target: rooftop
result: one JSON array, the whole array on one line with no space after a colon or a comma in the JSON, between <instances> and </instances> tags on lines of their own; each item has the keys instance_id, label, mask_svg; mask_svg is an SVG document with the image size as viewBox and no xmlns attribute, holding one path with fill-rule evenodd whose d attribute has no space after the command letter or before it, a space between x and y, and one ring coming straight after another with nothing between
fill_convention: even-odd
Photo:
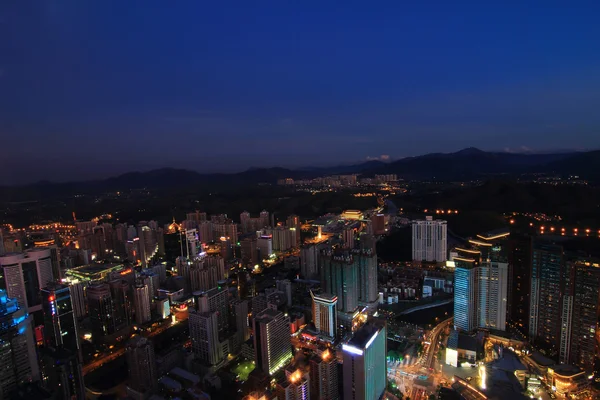
<instances>
[{"instance_id":1,"label":"rooftop","mask_svg":"<svg viewBox=\"0 0 600 400\"><path fill-rule=\"evenodd\" d=\"M354 336L349 340L348 344L361 349L366 347L367 343L380 331L385 327L384 323L378 320L370 320L355 332Z\"/></svg>"}]
</instances>

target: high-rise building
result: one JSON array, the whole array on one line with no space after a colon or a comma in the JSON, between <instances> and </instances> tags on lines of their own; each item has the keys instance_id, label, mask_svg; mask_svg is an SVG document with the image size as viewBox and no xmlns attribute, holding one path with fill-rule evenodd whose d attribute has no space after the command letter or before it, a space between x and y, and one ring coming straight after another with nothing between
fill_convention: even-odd
<instances>
[{"instance_id":1,"label":"high-rise building","mask_svg":"<svg viewBox=\"0 0 600 400\"><path fill-rule=\"evenodd\" d=\"M268 211L264 210L260 212L259 216L260 224L259 229L270 226L270 216Z\"/></svg>"},{"instance_id":2,"label":"high-rise building","mask_svg":"<svg viewBox=\"0 0 600 400\"><path fill-rule=\"evenodd\" d=\"M567 321L570 313L571 319L571 334L569 356L569 362L580 367L589 373L594 371L594 367L599 357L599 345L597 340L598 324L598 317L600 313L600 263L581 260L567 263L574 273L574 288L572 302L572 310L563 311L563 316ZM565 296L563 307L568 303Z\"/></svg>"},{"instance_id":3,"label":"high-rise building","mask_svg":"<svg viewBox=\"0 0 600 400\"><path fill-rule=\"evenodd\" d=\"M0 399L8 399L10 394L19 384L39 380L39 372L30 317L23 308L19 307L17 299L9 298L5 290L0 288L0 366Z\"/></svg>"},{"instance_id":4,"label":"high-rise building","mask_svg":"<svg viewBox=\"0 0 600 400\"><path fill-rule=\"evenodd\" d=\"M544 347L552 354L558 353L561 333L562 296L564 292L565 276L565 267L563 251L562 247L551 243L538 242L534 243L532 257L530 310L529 317L529 332L530 338L536 345Z\"/></svg>"},{"instance_id":5,"label":"high-rise building","mask_svg":"<svg viewBox=\"0 0 600 400\"><path fill-rule=\"evenodd\" d=\"M297 237L297 233L296 228L287 228L282 226L278 226L272 229L265 229L266 234L272 236L273 251L286 251L296 246Z\"/></svg>"},{"instance_id":6,"label":"high-rise building","mask_svg":"<svg viewBox=\"0 0 600 400\"><path fill-rule=\"evenodd\" d=\"M313 294L311 290L312 302L313 322L318 331L331 337L336 337L337 327L337 312L336 308L337 302L337 297L333 295L324 293L317 295Z\"/></svg>"},{"instance_id":7,"label":"high-rise building","mask_svg":"<svg viewBox=\"0 0 600 400\"><path fill-rule=\"evenodd\" d=\"M509 261L509 276L508 295L507 318L513 325L517 329L526 336L529 332L529 317L531 281L532 246L533 242L531 236L522 234L514 235L511 234L510 242Z\"/></svg>"},{"instance_id":8,"label":"high-rise building","mask_svg":"<svg viewBox=\"0 0 600 400\"><path fill-rule=\"evenodd\" d=\"M209 312L217 314L217 322L218 332L222 334L228 331L229 325L229 304L228 293L226 289L213 288L207 291L198 291L193 293L193 295L197 311L201 313Z\"/></svg>"},{"instance_id":9,"label":"high-rise building","mask_svg":"<svg viewBox=\"0 0 600 400\"><path fill-rule=\"evenodd\" d=\"M321 279L323 291L338 296L338 311L349 313L353 313L358 307L358 269L350 252L334 252L331 250L327 250L322 253L320 258L322 279Z\"/></svg>"},{"instance_id":10,"label":"high-rise building","mask_svg":"<svg viewBox=\"0 0 600 400\"><path fill-rule=\"evenodd\" d=\"M45 287L41 291L44 320L44 339L46 347L60 348L64 348L75 354L79 354L80 350L80 346L77 323L73 311L72 302L69 287L66 285L55 283L51 283Z\"/></svg>"},{"instance_id":11,"label":"high-rise building","mask_svg":"<svg viewBox=\"0 0 600 400\"><path fill-rule=\"evenodd\" d=\"M343 381L344 399L355 399L376 400L380 399L384 392L386 387L387 368L386 364L387 346L387 336L385 322L377 320L370 320L357 330L348 343L342 345L343 355Z\"/></svg>"},{"instance_id":12,"label":"high-rise building","mask_svg":"<svg viewBox=\"0 0 600 400\"><path fill-rule=\"evenodd\" d=\"M354 247L354 229L350 228L344 228L342 232L342 238L343 246L348 249L353 249Z\"/></svg>"},{"instance_id":13,"label":"high-rise building","mask_svg":"<svg viewBox=\"0 0 600 400\"><path fill-rule=\"evenodd\" d=\"M101 341L104 336L110 335L115 332L114 313L114 309L111 295L109 285L103 283L90 285L86 290L88 304L88 308L91 325L92 335L92 340L96 341Z\"/></svg>"},{"instance_id":14,"label":"high-rise building","mask_svg":"<svg viewBox=\"0 0 600 400\"><path fill-rule=\"evenodd\" d=\"M144 324L151 321L151 310L149 298L149 289L147 285L140 281L135 285L133 289L133 293L135 316L135 320L137 324Z\"/></svg>"},{"instance_id":15,"label":"high-rise building","mask_svg":"<svg viewBox=\"0 0 600 400\"><path fill-rule=\"evenodd\" d=\"M189 324L190 336L192 340L192 351L196 357L208 365L217 365L222 362L225 356L222 351L219 340L218 327L218 317L216 312L200 312L192 309L189 313Z\"/></svg>"},{"instance_id":16,"label":"high-rise building","mask_svg":"<svg viewBox=\"0 0 600 400\"><path fill-rule=\"evenodd\" d=\"M331 350L327 349L319 355L315 355L309 359L310 372L311 398L322 400L340 400L338 384L338 367L337 358Z\"/></svg>"},{"instance_id":17,"label":"high-rise building","mask_svg":"<svg viewBox=\"0 0 600 400\"><path fill-rule=\"evenodd\" d=\"M236 330L238 334L240 343L247 341L250 337L249 330L248 317L249 313L247 300L237 300L232 303L232 308L235 319Z\"/></svg>"},{"instance_id":18,"label":"high-rise building","mask_svg":"<svg viewBox=\"0 0 600 400\"><path fill-rule=\"evenodd\" d=\"M372 234L377 235L381 235L385 234L385 215L383 214L375 214L370 218L371 224Z\"/></svg>"},{"instance_id":19,"label":"high-rise building","mask_svg":"<svg viewBox=\"0 0 600 400\"><path fill-rule=\"evenodd\" d=\"M257 247L259 251L259 259L261 260L268 259L273 253L273 240L271 235L262 235L257 238Z\"/></svg>"},{"instance_id":20,"label":"high-rise building","mask_svg":"<svg viewBox=\"0 0 600 400\"><path fill-rule=\"evenodd\" d=\"M84 290L84 286L83 282L76 280L72 280L68 282L70 291L74 314L77 319L83 319L87 314L85 296Z\"/></svg>"},{"instance_id":21,"label":"high-rise building","mask_svg":"<svg viewBox=\"0 0 600 400\"><path fill-rule=\"evenodd\" d=\"M286 227L292 229L296 230L296 242L294 246L295 247L297 247L301 245L301 225L300 218L296 215L289 215L286 221Z\"/></svg>"},{"instance_id":22,"label":"high-rise building","mask_svg":"<svg viewBox=\"0 0 600 400\"><path fill-rule=\"evenodd\" d=\"M301 248L300 253L300 264L301 276L305 279L314 279L319 277L319 251L317 245L306 245Z\"/></svg>"},{"instance_id":23,"label":"high-rise building","mask_svg":"<svg viewBox=\"0 0 600 400\"><path fill-rule=\"evenodd\" d=\"M53 399L62 400L86 400L85 389L80 356L76 353L70 351L63 347L45 347L40 350L44 386L53 394Z\"/></svg>"},{"instance_id":24,"label":"high-rise building","mask_svg":"<svg viewBox=\"0 0 600 400\"><path fill-rule=\"evenodd\" d=\"M255 316L253 323L255 356L256 366L262 369L265 374L272 375L284 367L292 358L289 322L289 317L276 310L268 308Z\"/></svg>"},{"instance_id":25,"label":"high-rise building","mask_svg":"<svg viewBox=\"0 0 600 400\"><path fill-rule=\"evenodd\" d=\"M427 216L425 220L421 220L413 221L412 226L412 257L414 261L438 262L445 262L447 258L447 222L443 220L433 220L432 216Z\"/></svg>"},{"instance_id":26,"label":"high-rise building","mask_svg":"<svg viewBox=\"0 0 600 400\"><path fill-rule=\"evenodd\" d=\"M114 313L115 329L118 330L130 325L132 322L132 302L129 283L125 280L121 279L110 281L109 285L114 308Z\"/></svg>"},{"instance_id":27,"label":"high-rise building","mask_svg":"<svg viewBox=\"0 0 600 400\"><path fill-rule=\"evenodd\" d=\"M146 338L136 335L127 342L126 353L127 362L129 370L129 375L128 394L135 398L148 398L150 394L156 390L158 382L158 376L154 348L152 342Z\"/></svg>"},{"instance_id":28,"label":"high-rise building","mask_svg":"<svg viewBox=\"0 0 600 400\"><path fill-rule=\"evenodd\" d=\"M293 370L291 371L286 369L285 377L283 377L276 383L275 392L278 400L310 400L310 376L308 371L300 369Z\"/></svg>"},{"instance_id":29,"label":"high-rise building","mask_svg":"<svg viewBox=\"0 0 600 400\"><path fill-rule=\"evenodd\" d=\"M42 307L40 293L40 289L54 280L52 268L51 251L47 248L40 249L34 248L21 253L15 254L10 254L0 257L0 265L3 270L4 282L9 298L16 298L20 307L28 311L29 314L41 316Z\"/></svg>"},{"instance_id":30,"label":"high-rise building","mask_svg":"<svg viewBox=\"0 0 600 400\"><path fill-rule=\"evenodd\" d=\"M282 292L286 295L287 306L290 307L292 306L292 284L290 280L286 279L282 280L277 280L276 283L276 289Z\"/></svg>"},{"instance_id":31,"label":"high-rise building","mask_svg":"<svg viewBox=\"0 0 600 400\"><path fill-rule=\"evenodd\" d=\"M241 240L241 253L242 261L246 263L251 265L255 265L258 261L258 247L256 235L251 237L248 237Z\"/></svg>"}]
</instances>

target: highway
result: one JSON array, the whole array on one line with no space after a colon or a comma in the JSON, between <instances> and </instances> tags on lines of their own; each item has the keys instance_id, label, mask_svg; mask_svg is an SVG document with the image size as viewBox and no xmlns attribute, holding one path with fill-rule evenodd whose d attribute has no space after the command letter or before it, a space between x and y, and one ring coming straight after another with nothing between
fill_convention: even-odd
<instances>
[{"instance_id":1,"label":"highway","mask_svg":"<svg viewBox=\"0 0 600 400\"><path fill-rule=\"evenodd\" d=\"M423 362L422 365L428 369L433 369L435 364L435 359L439 345L439 339L440 335L448 326L453 321L453 317L443 321L430 331L428 335L428 340L430 344L424 352Z\"/></svg>"}]
</instances>

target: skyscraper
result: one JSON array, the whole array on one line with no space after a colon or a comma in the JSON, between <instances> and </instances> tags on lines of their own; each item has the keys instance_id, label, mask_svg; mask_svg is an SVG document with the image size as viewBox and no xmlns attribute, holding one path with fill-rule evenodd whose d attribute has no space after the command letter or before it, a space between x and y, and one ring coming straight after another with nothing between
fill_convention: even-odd
<instances>
[{"instance_id":1,"label":"skyscraper","mask_svg":"<svg viewBox=\"0 0 600 400\"><path fill-rule=\"evenodd\" d=\"M219 342L218 331L218 317L216 312L201 312L193 310L189 312L189 322L190 336L192 340L192 350L195 356L206 364L211 366L219 364L225 358Z\"/></svg>"},{"instance_id":2,"label":"skyscraper","mask_svg":"<svg viewBox=\"0 0 600 400\"><path fill-rule=\"evenodd\" d=\"M292 306L292 285L290 281L291 280L285 279L283 280L277 280L276 283L276 288L281 291L286 295L287 306L290 307Z\"/></svg>"},{"instance_id":3,"label":"skyscraper","mask_svg":"<svg viewBox=\"0 0 600 400\"><path fill-rule=\"evenodd\" d=\"M338 310L345 313L352 313L358 308L358 297L359 293L358 282L358 269L355 264L353 256L348 252L335 252L330 249L323 252L320 258L321 262L322 286L323 291L338 296Z\"/></svg>"},{"instance_id":4,"label":"skyscraper","mask_svg":"<svg viewBox=\"0 0 600 400\"><path fill-rule=\"evenodd\" d=\"M46 249L33 248L22 253L6 255L0 258L0 265L3 269L5 282L7 293L10 298L16 298L19 303L19 306L27 310L29 314L34 315L37 320L41 319L41 311L42 307L40 293L40 289L50 282L54 280L52 268L51 253L50 249Z\"/></svg>"},{"instance_id":5,"label":"skyscraper","mask_svg":"<svg viewBox=\"0 0 600 400\"><path fill-rule=\"evenodd\" d=\"M337 329L337 312L336 308L337 302L337 297L333 295L324 293L325 294L314 295L311 290L312 302L313 322L317 330L322 333L334 338L336 337Z\"/></svg>"},{"instance_id":6,"label":"skyscraper","mask_svg":"<svg viewBox=\"0 0 600 400\"><path fill-rule=\"evenodd\" d=\"M156 389L158 381L157 369L153 344L146 338L136 335L128 341L126 351L127 362L129 370L129 375L128 394L135 398L146 398Z\"/></svg>"},{"instance_id":7,"label":"skyscraper","mask_svg":"<svg viewBox=\"0 0 600 400\"><path fill-rule=\"evenodd\" d=\"M419 262L423 261L432 262L445 262L447 258L447 225L446 221L440 220L433 220L432 216L427 216L425 220L413 221L412 228L412 256L413 260Z\"/></svg>"},{"instance_id":8,"label":"skyscraper","mask_svg":"<svg viewBox=\"0 0 600 400\"><path fill-rule=\"evenodd\" d=\"M228 293L226 289L213 288L207 291L198 291L193 293L194 300L196 305L196 309L200 312L217 312L217 325L219 333L224 333L228 331L229 325L229 304Z\"/></svg>"},{"instance_id":9,"label":"skyscraper","mask_svg":"<svg viewBox=\"0 0 600 400\"><path fill-rule=\"evenodd\" d=\"M289 324L289 317L284 316L284 314L274 309L267 309L256 315L253 321L254 331L254 342L256 366L262 369L265 374L272 375L284 367L290 361L292 357Z\"/></svg>"},{"instance_id":10,"label":"skyscraper","mask_svg":"<svg viewBox=\"0 0 600 400\"><path fill-rule=\"evenodd\" d=\"M338 372L337 359L331 350L327 349L319 355L315 355L309 359L310 373L311 399L328 400L336 400L340 399L338 385Z\"/></svg>"},{"instance_id":11,"label":"skyscraper","mask_svg":"<svg viewBox=\"0 0 600 400\"><path fill-rule=\"evenodd\" d=\"M94 284L89 286L86 291L88 303L88 309L90 318L92 334L92 339L96 342L101 341L104 336L110 335L115 332L114 313L112 298L108 284Z\"/></svg>"},{"instance_id":12,"label":"skyscraper","mask_svg":"<svg viewBox=\"0 0 600 400\"><path fill-rule=\"evenodd\" d=\"M598 326L598 317L600 314L600 263L580 260L569 264L574 270L575 279L574 282L574 294L573 298L570 349L570 362L577 365L589 373L593 372L595 364L598 358L599 350L597 338Z\"/></svg>"},{"instance_id":13,"label":"skyscraper","mask_svg":"<svg viewBox=\"0 0 600 400\"><path fill-rule=\"evenodd\" d=\"M9 298L5 289L0 289L0 366L0 398L4 399L9 398L9 393L22 383L39 380L39 372L30 318L24 309L19 307L17 299Z\"/></svg>"},{"instance_id":14,"label":"skyscraper","mask_svg":"<svg viewBox=\"0 0 600 400\"><path fill-rule=\"evenodd\" d=\"M73 310L69 287L66 285L55 283L50 283L41 290L44 321L45 345L49 347L58 348L64 348L75 354L79 354L80 348L77 325Z\"/></svg>"},{"instance_id":15,"label":"skyscraper","mask_svg":"<svg viewBox=\"0 0 600 400\"><path fill-rule=\"evenodd\" d=\"M529 311L531 283L532 243L533 245L532 236L520 234L514 235L511 234L510 242L509 261L509 278L508 293L507 318L521 333L525 335L529 333Z\"/></svg>"},{"instance_id":16,"label":"skyscraper","mask_svg":"<svg viewBox=\"0 0 600 400\"><path fill-rule=\"evenodd\" d=\"M137 324L144 324L151 321L151 311L149 297L149 290L148 286L141 282L138 282L133 289L133 293L135 314L135 320Z\"/></svg>"},{"instance_id":17,"label":"skyscraper","mask_svg":"<svg viewBox=\"0 0 600 400\"><path fill-rule=\"evenodd\" d=\"M248 317L249 313L247 300L238 300L232 303L232 308L235 318L236 330L238 334L240 343L247 341L250 337L249 332Z\"/></svg>"},{"instance_id":18,"label":"skyscraper","mask_svg":"<svg viewBox=\"0 0 600 400\"><path fill-rule=\"evenodd\" d=\"M350 228L344 228L342 232L342 241L345 248L352 249L354 248L354 229Z\"/></svg>"},{"instance_id":19,"label":"skyscraper","mask_svg":"<svg viewBox=\"0 0 600 400\"><path fill-rule=\"evenodd\" d=\"M304 279L313 279L318 278L319 274L318 261L319 263L319 251L317 245L306 245L301 248L300 254L301 270L301 274Z\"/></svg>"},{"instance_id":20,"label":"skyscraper","mask_svg":"<svg viewBox=\"0 0 600 400\"><path fill-rule=\"evenodd\" d=\"M559 347L561 328L562 300L562 293L564 293L565 269L563 250L561 246L544 242L534 243L532 258L529 330L530 339L539 346L547 348L552 355L558 353Z\"/></svg>"},{"instance_id":21,"label":"skyscraper","mask_svg":"<svg viewBox=\"0 0 600 400\"><path fill-rule=\"evenodd\" d=\"M114 313L115 329L118 330L124 328L132 323L132 302L129 283L122 279L110 281L109 284L114 307Z\"/></svg>"},{"instance_id":22,"label":"skyscraper","mask_svg":"<svg viewBox=\"0 0 600 400\"><path fill-rule=\"evenodd\" d=\"M342 345L343 355L343 399L379 400L385 391L387 370L386 364L387 346L387 336L385 322L377 320L370 320L357 330L351 340L347 343Z\"/></svg>"}]
</instances>

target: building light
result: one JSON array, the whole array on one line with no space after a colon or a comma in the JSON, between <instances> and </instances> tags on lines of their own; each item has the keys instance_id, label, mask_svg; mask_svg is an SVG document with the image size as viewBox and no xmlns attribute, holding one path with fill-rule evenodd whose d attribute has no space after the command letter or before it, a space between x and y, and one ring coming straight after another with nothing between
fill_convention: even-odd
<instances>
[{"instance_id":1,"label":"building light","mask_svg":"<svg viewBox=\"0 0 600 400\"><path fill-rule=\"evenodd\" d=\"M357 355L363 355L363 351L353 346L343 344L342 347L343 350L350 353Z\"/></svg>"}]
</instances>

